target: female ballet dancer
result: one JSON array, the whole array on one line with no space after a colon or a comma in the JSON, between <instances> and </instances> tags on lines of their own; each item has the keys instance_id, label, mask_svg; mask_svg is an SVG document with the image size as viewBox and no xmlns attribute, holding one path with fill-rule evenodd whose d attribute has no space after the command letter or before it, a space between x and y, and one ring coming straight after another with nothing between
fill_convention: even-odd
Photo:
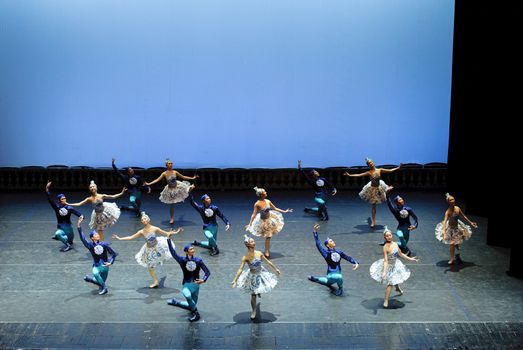
<instances>
[{"instance_id":1,"label":"female ballet dancer","mask_svg":"<svg viewBox=\"0 0 523 350\"><path fill-rule=\"evenodd\" d=\"M446 244L450 244L450 259L447 264L451 265L456 261L461 264L462 261L459 253L455 255L455 249L459 249L459 245L463 243L466 240L470 239L472 232L470 226L472 226L475 230L478 226L476 222L472 222L455 203L455 198L447 192L446 199L449 206L445 213L443 221L437 224L435 232L435 235L438 240ZM459 218L461 216L471 225L465 225Z\"/></svg>"},{"instance_id":2,"label":"female ballet dancer","mask_svg":"<svg viewBox=\"0 0 523 350\"><path fill-rule=\"evenodd\" d=\"M209 241L200 241L194 240L193 245L205 248L210 250L210 255L213 256L219 254L219 250L217 244L218 230L218 226L216 218L217 216L221 218L225 224L225 231L228 231L230 227L230 223L217 206L211 203L211 199L209 195L205 194L201 196L202 203L201 205L196 203L191 192L190 193L190 202L193 207L201 216L203 223L203 232ZM195 185L191 185L188 191L192 191Z\"/></svg>"},{"instance_id":3,"label":"female ballet dancer","mask_svg":"<svg viewBox=\"0 0 523 350\"><path fill-rule=\"evenodd\" d=\"M256 302L257 296L261 297L260 294L269 292L276 286L277 282L276 276L268 271L261 265L262 261L268 264L276 273L279 277L281 274L280 270L259 251L255 250L255 243L254 239L244 235L244 243L247 249L247 253L242 258L240 266L231 284L233 289L237 287L244 292L251 294L251 307L252 311L250 317L251 321L256 318ZM249 269L243 270L246 263Z\"/></svg>"},{"instance_id":4,"label":"female ballet dancer","mask_svg":"<svg viewBox=\"0 0 523 350\"><path fill-rule=\"evenodd\" d=\"M329 220L328 212L327 211L325 197L327 193L329 193L334 196L337 192L336 188L332 185L314 169L308 172L304 171L301 167L301 160L298 160L298 169L303 175L307 183L311 185L315 191L315 196L314 201L317 203L318 207L312 208L306 208L303 210L307 213L313 213L320 217L320 220L325 221Z\"/></svg>"},{"instance_id":5,"label":"female ballet dancer","mask_svg":"<svg viewBox=\"0 0 523 350\"><path fill-rule=\"evenodd\" d=\"M153 288L157 288L159 284L154 268L158 265L162 265L165 260L172 258L168 247L167 240L170 236L181 232L184 228L180 228L167 232L155 226L151 225L149 216L144 212L142 212L141 221L144 227L133 235L124 237L120 237L113 233L112 238L122 241L129 241L141 236L146 240L146 242L135 256L136 261L142 266L147 268L154 282L148 287ZM156 234L159 234L163 236L156 237Z\"/></svg>"},{"instance_id":6,"label":"female ballet dancer","mask_svg":"<svg viewBox=\"0 0 523 350\"><path fill-rule=\"evenodd\" d=\"M167 159L165 164L167 169L156 179L151 182L145 182L145 186L150 186L164 179L168 182L160 194L159 200L164 203L170 205L170 225L174 224L174 204L185 200L188 196L190 183L186 181L177 181L177 177L183 180L196 180L199 176L197 175L190 177L185 176L173 169L173 164L171 160Z\"/></svg>"},{"instance_id":7,"label":"female ballet dancer","mask_svg":"<svg viewBox=\"0 0 523 350\"><path fill-rule=\"evenodd\" d=\"M354 265L353 270L357 269L359 265L357 261L340 250L336 249L336 244L332 239L328 238L324 241L324 244L327 249L324 248L321 243L318 236L318 232L321 226L317 224L313 228L313 234L317 248L327 263L328 267L327 270L327 274L325 277L309 276L309 280L326 286L337 296L341 296L343 293L343 277L341 273L341 259L345 259ZM333 284L338 284L338 289L334 288Z\"/></svg>"},{"instance_id":8,"label":"female ballet dancer","mask_svg":"<svg viewBox=\"0 0 523 350\"><path fill-rule=\"evenodd\" d=\"M48 201L55 212L57 223L57 229L55 233L52 237L52 239L59 240L65 245L59 251L66 252L73 249L74 232L71 221L71 215L73 214L83 219L83 215L71 206L66 204L66 196L63 194L57 194L58 203L54 201L51 197L50 187L53 182L49 181L46 186L46 192Z\"/></svg>"},{"instance_id":9,"label":"female ballet dancer","mask_svg":"<svg viewBox=\"0 0 523 350\"><path fill-rule=\"evenodd\" d=\"M374 229L376 225L376 205L385 202L386 198L386 191L388 186L381 178L381 173L391 173L400 169L402 165L401 163L398 167L392 169L376 168L374 162L370 159L366 157L366 162L370 169L364 173L356 174L351 174L347 171L343 174L344 176L357 177L369 176L372 180L365 185L359 194L360 198L368 202L372 205L371 217L372 217L370 228Z\"/></svg>"},{"instance_id":10,"label":"female ballet dancer","mask_svg":"<svg viewBox=\"0 0 523 350\"><path fill-rule=\"evenodd\" d=\"M81 224L83 217L79 217L77 224L77 227L80 238L85 247L90 251L93 259L93 265L92 270L93 278L87 275L84 277L84 281L95 284L95 285L99 286L99 295L107 294L108 290L106 283L109 271L109 267L114 263L115 259L118 254L110 247L108 243L102 241L98 233L94 229L89 233L90 240L87 240L82 231ZM108 258L108 254L110 254L111 258Z\"/></svg>"},{"instance_id":11,"label":"female ballet dancer","mask_svg":"<svg viewBox=\"0 0 523 350\"><path fill-rule=\"evenodd\" d=\"M122 196L127 189L124 187L120 193L113 195L101 194L97 192L97 186L94 181L90 181L89 189L91 196L78 203L73 203L68 205L75 206L81 206L89 202L91 202L93 206L89 227L96 230L100 237L100 241L104 241L104 230L115 223L116 223L120 215L120 210L116 204L111 202L111 203L104 202L104 199L116 199Z\"/></svg>"},{"instance_id":12,"label":"female ballet dancer","mask_svg":"<svg viewBox=\"0 0 523 350\"><path fill-rule=\"evenodd\" d=\"M410 272L400 260L399 257L411 261L418 261L417 257L409 257L402 253L397 244L392 239L392 232L386 227L384 233L385 244L383 248L383 259L374 262L370 267L370 275L376 281L387 285L385 292L385 296L383 305L384 309L389 307L389 299L393 285L399 293L403 295L403 291L398 284L405 282L410 276Z\"/></svg>"},{"instance_id":13,"label":"female ballet dancer","mask_svg":"<svg viewBox=\"0 0 523 350\"><path fill-rule=\"evenodd\" d=\"M271 201L267 199L267 194L266 190L262 188L254 187L254 189L259 198L255 203L253 212L251 216L249 224L245 226L245 230L256 236L265 237L265 257L270 258L270 254L269 250L270 246L270 240L274 234L280 232L284 225L284 220L281 213L288 213L293 211L293 209L289 209L283 210L276 207Z\"/></svg>"}]
</instances>

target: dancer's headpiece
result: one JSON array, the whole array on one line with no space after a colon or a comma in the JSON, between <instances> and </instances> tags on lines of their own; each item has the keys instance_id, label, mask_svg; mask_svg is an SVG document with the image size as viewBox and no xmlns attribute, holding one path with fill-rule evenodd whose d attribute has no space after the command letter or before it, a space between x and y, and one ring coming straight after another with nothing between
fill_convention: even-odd
<instances>
[{"instance_id":1,"label":"dancer's headpiece","mask_svg":"<svg viewBox=\"0 0 523 350\"><path fill-rule=\"evenodd\" d=\"M254 186L254 189L256 193L256 195L260 196L263 193L264 189L262 188L260 188L256 186L255 188Z\"/></svg>"},{"instance_id":2,"label":"dancer's headpiece","mask_svg":"<svg viewBox=\"0 0 523 350\"><path fill-rule=\"evenodd\" d=\"M148 221L150 221L151 220L148 214L147 215L145 211L142 211L141 214L141 218L143 218L147 220Z\"/></svg>"}]
</instances>

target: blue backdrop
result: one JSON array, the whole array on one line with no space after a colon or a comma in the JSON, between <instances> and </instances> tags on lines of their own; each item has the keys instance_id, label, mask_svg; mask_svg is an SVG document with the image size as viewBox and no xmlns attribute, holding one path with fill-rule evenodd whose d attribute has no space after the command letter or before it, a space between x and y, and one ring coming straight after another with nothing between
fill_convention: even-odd
<instances>
[{"instance_id":1,"label":"blue backdrop","mask_svg":"<svg viewBox=\"0 0 523 350\"><path fill-rule=\"evenodd\" d=\"M319 167L363 164L366 155L381 163L446 161L448 147L454 5L454 0L218 0L214 1L60 0L1 0L0 5L0 112L3 120L0 132L1 166L46 165L51 164L109 166L113 156L119 165L162 166L167 156L179 167L294 167L298 158L307 166Z\"/></svg>"}]
</instances>

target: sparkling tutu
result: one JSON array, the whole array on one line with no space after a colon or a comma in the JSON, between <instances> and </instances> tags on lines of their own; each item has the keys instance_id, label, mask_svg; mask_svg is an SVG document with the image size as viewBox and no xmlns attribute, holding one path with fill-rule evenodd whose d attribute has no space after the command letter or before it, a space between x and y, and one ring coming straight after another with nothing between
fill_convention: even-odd
<instances>
[{"instance_id":1,"label":"sparkling tutu","mask_svg":"<svg viewBox=\"0 0 523 350\"><path fill-rule=\"evenodd\" d=\"M372 186L372 181L366 184L360 192L359 195L361 199L370 203L371 204L378 204L382 203L386 201L386 191L389 187L383 180L379 180L379 186Z\"/></svg>"},{"instance_id":2,"label":"sparkling tutu","mask_svg":"<svg viewBox=\"0 0 523 350\"><path fill-rule=\"evenodd\" d=\"M161 264L172 257L168 247L167 238L162 236L158 237L153 236L147 237L147 241L140 250L135 256L136 261L142 266L148 268L153 268Z\"/></svg>"},{"instance_id":3,"label":"sparkling tutu","mask_svg":"<svg viewBox=\"0 0 523 350\"><path fill-rule=\"evenodd\" d=\"M188 197L189 193L189 188L191 184L186 181L176 181L176 186L166 185L160 194L159 200L164 203L169 204L177 203L182 202Z\"/></svg>"},{"instance_id":4,"label":"sparkling tutu","mask_svg":"<svg viewBox=\"0 0 523 350\"><path fill-rule=\"evenodd\" d=\"M254 259L253 263L247 262L249 269L243 271L239 277L237 283L237 287L241 290L246 293L253 294L258 294L267 293L271 291L277 284L277 280L276 276L272 273L266 270L261 264L261 259Z\"/></svg>"},{"instance_id":5,"label":"sparkling tutu","mask_svg":"<svg viewBox=\"0 0 523 350\"><path fill-rule=\"evenodd\" d=\"M388 254L388 266L387 270L385 274L385 278L382 278L384 262L384 258L374 262L370 267L370 276L375 280L380 283L388 285L396 285L405 282L409 278L411 273L409 269L397 258L397 251L393 251L395 252Z\"/></svg>"},{"instance_id":6,"label":"sparkling tutu","mask_svg":"<svg viewBox=\"0 0 523 350\"><path fill-rule=\"evenodd\" d=\"M256 236L267 237L271 237L281 231L284 225L284 219L281 213L273 210L269 210L268 214L264 213L258 213L252 223L248 230L252 234ZM265 214L266 218L262 218L262 214Z\"/></svg>"},{"instance_id":7,"label":"sparkling tutu","mask_svg":"<svg viewBox=\"0 0 523 350\"><path fill-rule=\"evenodd\" d=\"M94 206L94 208L91 215L91 219L89 225L91 229L99 230L103 230L117 222L120 215L120 210L115 203L97 202Z\"/></svg>"},{"instance_id":8,"label":"sparkling tutu","mask_svg":"<svg viewBox=\"0 0 523 350\"><path fill-rule=\"evenodd\" d=\"M449 225L447 225L447 240L444 240L443 226L441 222L437 224L435 231L435 235L438 240L446 244L462 244L466 240L470 239L472 234L471 227L465 224L461 220L457 220L457 227L452 227Z\"/></svg>"}]
</instances>

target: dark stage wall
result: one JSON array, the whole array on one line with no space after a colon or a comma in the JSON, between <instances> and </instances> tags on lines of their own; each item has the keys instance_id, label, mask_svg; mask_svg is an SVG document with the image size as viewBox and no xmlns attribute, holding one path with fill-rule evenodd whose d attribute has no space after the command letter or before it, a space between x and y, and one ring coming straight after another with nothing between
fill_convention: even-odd
<instances>
[{"instance_id":1,"label":"dark stage wall","mask_svg":"<svg viewBox=\"0 0 523 350\"><path fill-rule=\"evenodd\" d=\"M519 137L514 127L514 117L521 114L516 103L517 90L512 86L519 86L521 81L521 54L515 52L520 41L518 27L522 19L521 2L476 2L456 0L453 60L453 73L448 170L448 181L450 192L466 200L468 213L488 217L489 223L487 244L510 247L517 243L513 233L514 229L506 224L517 217L514 208L505 204L520 197L516 194L521 192L517 187L517 175L510 170L517 161L509 156L517 146ZM523 272L521 266L516 266L514 259L510 272L522 276Z\"/></svg>"},{"instance_id":2,"label":"dark stage wall","mask_svg":"<svg viewBox=\"0 0 523 350\"><path fill-rule=\"evenodd\" d=\"M53 166L45 167L32 166L19 168L0 168L0 190L6 191L21 190L43 190L48 180L53 181L53 187L57 190L83 190L87 191L90 180L94 180L102 191L121 189L122 183L120 179L111 168L93 168L81 166L72 167L62 166ZM251 189L255 186L264 187L268 189L309 189L310 187L296 168L278 169L266 169L254 168L250 169L232 168L225 169L211 168L202 168L198 169L177 169L183 174L189 176L197 173L200 177L194 182L198 189L205 190L238 190ZM430 190L442 190L442 197L447 184L447 177L446 163L431 163L426 165L416 164L404 164L402 169L394 173L383 175L384 180L389 184L397 188L413 190L419 189ZM344 168L334 168L318 169L321 175L331 182L336 188L351 190L361 189L369 180L364 177L358 178L343 176L343 172L358 173L366 171L367 167L356 167ZM144 169L134 167L135 171L147 181L152 181L160 175L164 168L152 168ZM157 184L154 188L160 189L164 184ZM380 165L380 167L395 167L395 165Z\"/></svg>"}]
</instances>

